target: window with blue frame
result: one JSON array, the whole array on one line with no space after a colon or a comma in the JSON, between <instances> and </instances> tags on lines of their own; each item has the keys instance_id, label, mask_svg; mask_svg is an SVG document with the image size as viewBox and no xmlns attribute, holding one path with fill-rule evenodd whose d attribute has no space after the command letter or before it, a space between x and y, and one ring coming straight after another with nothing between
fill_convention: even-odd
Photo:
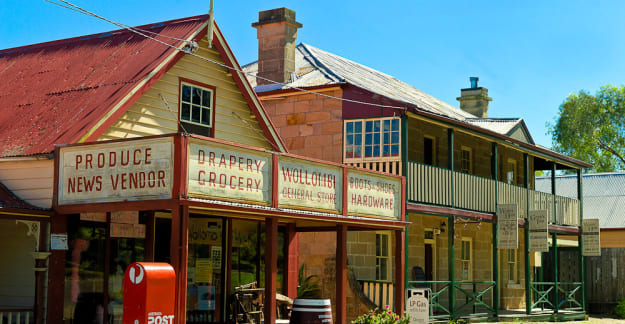
<instances>
[{"instance_id":1,"label":"window with blue frame","mask_svg":"<svg viewBox=\"0 0 625 324\"><path fill-rule=\"evenodd\" d=\"M396 117L391 117L387 118L366 119L354 120L344 120L344 160L350 162L372 160L400 160L400 119Z\"/></svg>"}]
</instances>

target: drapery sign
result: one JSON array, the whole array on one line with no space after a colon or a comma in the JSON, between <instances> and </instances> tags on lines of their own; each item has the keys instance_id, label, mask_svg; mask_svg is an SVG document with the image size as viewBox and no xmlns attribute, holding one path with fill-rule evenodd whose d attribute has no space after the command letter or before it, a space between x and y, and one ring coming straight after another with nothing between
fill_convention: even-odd
<instances>
[{"instance_id":1,"label":"drapery sign","mask_svg":"<svg viewBox=\"0 0 625 324\"><path fill-rule=\"evenodd\" d=\"M188 183L189 196L197 196L264 204L269 204L271 196L271 155L267 153L202 141L196 141L192 140L189 146Z\"/></svg>"},{"instance_id":2,"label":"drapery sign","mask_svg":"<svg viewBox=\"0 0 625 324\"><path fill-rule=\"evenodd\" d=\"M339 212L342 204L342 168L329 166L305 161L297 161L285 158L281 158L279 162L278 178L279 194L278 192L279 205L282 207L301 207L316 210Z\"/></svg>"},{"instance_id":3,"label":"drapery sign","mask_svg":"<svg viewBox=\"0 0 625 324\"><path fill-rule=\"evenodd\" d=\"M431 290L426 288L427 289L407 289L406 312L410 319L409 319L411 324L420 323L429 323L429 311L430 305L429 301Z\"/></svg>"},{"instance_id":4,"label":"drapery sign","mask_svg":"<svg viewBox=\"0 0 625 324\"><path fill-rule=\"evenodd\" d=\"M60 149L59 166L58 205L88 203L128 201L172 198L172 168L173 138L169 137L120 142L63 147Z\"/></svg>"},{"instance_id":5,"label":"drapery sign","mask_svg":"<svg viewBox=\"0 0 625 324\"><path fill-rule=\"evenodd\" d=\"M583 249L582 254L584 256L601 256L600 237L600 228L599 219L583 219L582 228Z\"/></svg>"},{"instance_id":6,"label":"drapery sign","mask_svg":"<svg viewBox=\"0 0 625 324\"><path fill-rule=\"evenodd\" d=\"M497 229L498 249L518 249L518 206L515 204L501 204L497 206Z\"/></svg>"},{"instance_id":7,"label":"drapery sign","mask_svg":"<svg viewBox=\"0 0 625 324\"><path fill-rule=\"evenodd\" d=\"M540 252L549 252L548 233L548 217L547 210L530 210L529 213L529 251Z\"/></svg>"},{"instance_id":8,"label":"drapery sign","mask_svg":"<svg viewBox=\"0 0 625 324\"><path fill-rule=\"evenodd\" d=\"M401 216L401 179L397 178L387 177L350 170L348 171L347 198L348 215L361 215L385 218L399 219Z\"/></svg>"}]
</instances>

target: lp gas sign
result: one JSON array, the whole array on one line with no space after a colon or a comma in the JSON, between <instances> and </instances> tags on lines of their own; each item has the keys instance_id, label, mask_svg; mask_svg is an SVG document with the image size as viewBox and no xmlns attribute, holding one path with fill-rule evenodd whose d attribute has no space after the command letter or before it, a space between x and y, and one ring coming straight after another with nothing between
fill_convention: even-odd
<instances>
[{"instance_id":1,"label":"lp gas sign","mask_svg":"<svg viewBox=\"0 0 625 324\"><path fill-rule=\"evenodd\" d=\"M407 292L406 307L407 307L406 311L410 319L410 324L421 323L429 323L429 308L430 289L408 289Z\"/></svg>"}]
</instances>

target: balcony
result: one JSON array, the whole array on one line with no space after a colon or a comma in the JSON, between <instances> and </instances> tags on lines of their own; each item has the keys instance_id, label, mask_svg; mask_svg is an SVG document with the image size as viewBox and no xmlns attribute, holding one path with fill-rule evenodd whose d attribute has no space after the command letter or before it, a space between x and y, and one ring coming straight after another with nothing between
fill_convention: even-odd
<instances>
[{"instance_id":1,"label":"balcony","mask_svg":"<svg viewBox=\"0 0 625 324\"><path fill-rule=\"evenodd\" d=\"M537 191L486 178L414 162L408 162L406 176L407 181L406 194L408 202L413 202L490 213L496 213L496 204L518 204L519 219L525 219L527 210L548 210L549 223L559 225L580 226L580 205L578 200Z\"/></svg>"}]
</instances>

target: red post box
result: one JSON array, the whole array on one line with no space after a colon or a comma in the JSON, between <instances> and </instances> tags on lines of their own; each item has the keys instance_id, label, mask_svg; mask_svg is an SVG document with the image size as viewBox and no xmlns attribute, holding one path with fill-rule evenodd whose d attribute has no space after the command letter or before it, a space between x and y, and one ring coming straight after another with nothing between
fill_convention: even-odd
<instances>
[{"instance_id":1,"label":"red post box","mask_svg":"<svg viewBox=\"0 0 625 324\"><path fill-rule=\"evenodd\" d=\"M130 265L126 270L124 280L123 317L123 324L173 324L175 311L175 292L176 286L174 269L166 263L137 262Z\"/></svg>"}]
</instances>

